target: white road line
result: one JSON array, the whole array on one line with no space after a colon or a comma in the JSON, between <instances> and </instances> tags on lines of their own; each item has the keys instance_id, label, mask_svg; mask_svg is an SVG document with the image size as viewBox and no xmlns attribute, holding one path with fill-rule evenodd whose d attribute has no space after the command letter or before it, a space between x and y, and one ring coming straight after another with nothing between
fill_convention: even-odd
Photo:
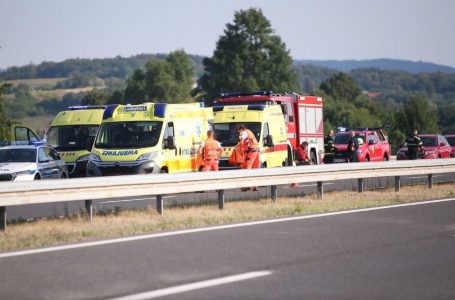
<instances>
[{"instance_id":1,"label":"white road line","mask_svg":"<svg viewBox=\"0 0 455 300\"><path fill-rule=\"evenodd\" d=\"M270 271L257 271L224 277L203 281L171 287L131 295L110 299L111 300L133 300L152 299L170 295L173 295L185 292L206 288L230 283L242 281L265 276L271 275L273 273Z\"/></svg>"},{"instance_id":2,"label":"white road line","mask_svg":"<svg viewBox=\"0 0 455 300\"><path fill-rule=\"evenodd\" d=\"M151 198L144 198L132 199L120 200L116 200L108 201L98 202L98 204L118 203L127 202L144 201L150 200L154 200L157 198L155 197ZM163 199L175 198L177 196L164 196Z\"/></svg>"},{"instance_id":3,"label":"white road line","mask_svg":"<svg viewBox=\"0 0 455 300\"><path fill-rule=\"evenodd\" d=\"M224 225L191 229L142 235L105 240L58 246L51 247L17 251L13 252L0 253L0 259L3 258L20 256L60 251L105 245L157 238L203 232L229 229L260 225L277 223L319 218L356 213L373 211L412 206L426 205L431 204L455 201L455 198L450 198L448 199L432 200L428 201L402 204L393 205L342 211L309 215L276 219L250 222L244 223Z\"/></svg>"}]
</instances>

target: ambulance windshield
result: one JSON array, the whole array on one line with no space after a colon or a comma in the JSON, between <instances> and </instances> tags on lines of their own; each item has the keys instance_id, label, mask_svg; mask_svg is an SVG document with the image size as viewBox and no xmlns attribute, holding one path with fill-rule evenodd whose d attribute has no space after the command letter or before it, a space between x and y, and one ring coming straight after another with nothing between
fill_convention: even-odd
<instances>
[{"instance_id":1,"label":"ambulance windshield","mask_svg":"<svg viewBox=\"0 0 455 300\"><path fill-rule=\"evenodd\" d=\"M240 123L234 122L230 123L217 123L213 125L215 137L216 140L220 142L222 146L227 147L234 146L238 143L239 139L239 135L237 131L237 126L243 125L254 133L255 136L258 141L260 140L261 123L257 122L252 122L248 123L242 122Z\"/></svg>"},{"instance_id":2,"label":"ambulance windshield","mask_svg":"<svg viewBox=\"0 0 455 300\"><path fill-rule=\"evenodd\" d=\"M95 137L99 127L98 125L73 125L71 126L55 126L50 128L46 136L47 143L59 151L74 151L85 150L86 148L87 141L90 137L94 138Z\"/></svg>"},{"instance_id":3,"label":"ambulance windshield","mask_svg":"<svg viewBox=\"0 0 455 300\"><path fill-rule=\"evenodd\" d=\"M152 121L140 121L136 122L119 122L105 123L101 125L99 133L96 139L95 148L114 149L139 148L143 148L155 146L158 142L160 135L162 126L162 122Z\"/></svg>"}]
</instances>

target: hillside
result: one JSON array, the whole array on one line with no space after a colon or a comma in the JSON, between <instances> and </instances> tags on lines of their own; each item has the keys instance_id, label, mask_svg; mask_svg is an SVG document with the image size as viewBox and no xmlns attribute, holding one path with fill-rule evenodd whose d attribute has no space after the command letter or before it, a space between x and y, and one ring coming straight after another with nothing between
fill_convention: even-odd
<instances>
[{"instance_id":1,"label":"hillside","mask_svg":"<svg viewBox=\"0 0 455 300\"><path fill-rule=\"evenodd\" d=\"M296 60L295 63L300 64L305 64L329 68L344 72L350 72L353 70L362 68L374 68L384 70L409 72L413 74L422 73L431 73L438 72L455 74L455 68L448 66L436 64L428 62L415 62L406 60L388 59L375 59L371 60Z\"/></svg>"}]
</instances>

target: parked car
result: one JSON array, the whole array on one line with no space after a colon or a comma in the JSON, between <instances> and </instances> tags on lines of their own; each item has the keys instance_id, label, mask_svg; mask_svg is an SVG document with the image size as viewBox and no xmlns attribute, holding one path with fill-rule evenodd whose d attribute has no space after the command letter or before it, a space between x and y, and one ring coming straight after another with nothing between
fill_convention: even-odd
<instances>
[{"instance_id":1,"label":"parked car","mask_svg":"<svg viewBox=\"0 0 455 300\"><path fill-rule=\"evenodd\" d=\"M418 137L422 140L423 146L422 150L418 148L417 157L421 159L428 159L447 158L451 157L452 150L447 140L444 136L437 134L422 134ZM406 144L398 149L397 156L397 160L404 160L408 159L408 149Z\"/></svg>"},{"instance_id":2,"label":"parked car","mask_svg":"<svg viewBox=\"0 0 455 300\"><path fill-rule=\"evenodd\" d=\"M68 171L65 163L60 157L55 149L45 145L13 145L0 148L0 181L29 181L43 179L49 179L68 178Z\"/></svg>"},{"instance_id":3,"label":"parked car","mask_svg":"<svg viewBox=\"0 0 455 300\"><path fill-rule=\"evenodd\" d=\"M335 149L334 160L335 163L346 162L348 161L348 155L347 148L350 137L350 131L354 131L359 143L358 156L359 162L380 161L388 161L390 158L390 146L386 133L380 128L365 128L363 129L346 129L345 131L337 133L334 138L334 145Z\"/></svg>"},{"instance_id":4,"label":"parked car","mask_svg":"<svg viewBox=\"0 0 455 300\"><path fill-rule=\"evenodd\" d=\"M448 134L450 135L445 135L445 139L446 138L448 142L451 147L452 150L451 157L455 157L455 134Z\"/></svg>"}]
</instances>

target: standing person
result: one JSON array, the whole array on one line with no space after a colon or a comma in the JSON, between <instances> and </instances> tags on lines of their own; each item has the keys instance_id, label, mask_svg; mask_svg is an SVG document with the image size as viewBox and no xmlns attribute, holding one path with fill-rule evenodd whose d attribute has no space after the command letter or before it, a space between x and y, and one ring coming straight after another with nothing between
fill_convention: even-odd
<instances>
[{"instance_id":1,"label":"standing person","mask_svg":"<svg viewBox=\"0 0 455 300\"><path fill-rule=\"evenodd\" d=\"M408 159L413 160L417 159L417 150L421 149L423 146L423 144L421 140L417 135L418 133L417 129L412 130L409 135L406 139L406 143L408 150Z\"/></svg>"},{"instance_id":2,"label":"standing person","mask_svg":"<svg viewBox=\"0 0 455 300\"><path fill-rule=\"evenodd\" d=\"M330 130L328 134L324 139L324 162L327 163L333 163L334 156L335 152L334 141L334 135L335 135L333 130Z\"/></svg>"},{"instance_id":3,"label":"standing person","mask_svg":"<svg viewBox=\"0 0 455 300\"><path fill-rule=\"evenodd\" d=\"M349 156L349 161L352 162L358 162L358 153L359 143L354 131L351 131L350 134L350 138L348 144L347 152Z\"/></svg>"},{"instance_id":4,"label":"standing person","mask_svg":"<svg viewBox=\"0 0 455 300\"><path fill-rule=\"evenodd\" d=\"M310 165L314 163L310 160L308 153L308 143L307 141L303 141L299 147L297 148L296 155L296 165Z\"/></svg>"},{"instance_id":5,"label":"standing person","mask_svg":"<svg viewBox=\"0 0 455 300\"><path fill-rule=\"evenodd\" d=\"M214 139L214 134L212 130L207 130L207 138L201 145L199 149L199 154L201 154L204 162L204 166L202 171L211 171L209 170L217 171L219 170L218 165L219 158L224 154L224 150L221 145L218 141Z\"/></svg>"},{"instance_id":6,"label":"standing person","mask_svg":"<svg viewBox=\"0 0 455 300\"><path fill-rule=\"evenodd\" d=\"M245 162L241 164L241 169L246 169L259 168L260 162L260 153L259 144L254 134L248 129L244 125L240 125L236 128L239 134L239 142L236 147L240 147L240 148L246 155ZM251 188L243 188L240 190L245 191L251 189L256 192L257 190L256 186Z\"/></svg>"}]
</instances>

